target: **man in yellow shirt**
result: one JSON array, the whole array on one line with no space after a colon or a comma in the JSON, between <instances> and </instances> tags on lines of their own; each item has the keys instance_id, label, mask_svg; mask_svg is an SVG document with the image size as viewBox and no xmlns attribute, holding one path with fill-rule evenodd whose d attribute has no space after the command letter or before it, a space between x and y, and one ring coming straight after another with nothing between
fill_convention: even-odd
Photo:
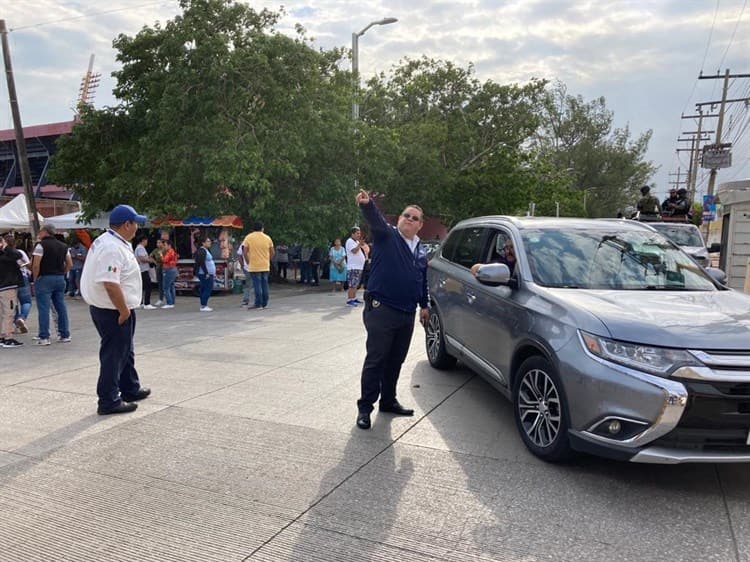
<instances>
[{"instance_id":1,"label":"man in yellow shirt","mask_svg":"<svg viewBox=\"0 0 750 562\"><path fill-rule=\"evenodd\" d=\"M253 225L253 231L245 237L242 244L244 257L248 267L254 290L254 305L248 309L258 309L267 307L269 298L268 280L271 260L274 254L274 244L271 238L263 232L264 226L262 222L256 221Z\"/></svg>"}]
</instances>

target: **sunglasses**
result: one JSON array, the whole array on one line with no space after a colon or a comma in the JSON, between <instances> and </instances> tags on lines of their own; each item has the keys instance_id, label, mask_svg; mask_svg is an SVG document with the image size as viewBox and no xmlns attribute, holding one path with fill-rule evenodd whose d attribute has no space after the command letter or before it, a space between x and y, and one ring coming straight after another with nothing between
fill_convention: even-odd
<instances>
[{"instance_id":1,"label":"sunglasses","mask_svg":"<svg viewBox=\"0 0 750 562\"><path fill-rule=\"evenodd\" d=\"M410 213L405 212L401 214L402 217L408 220L413 220L411 221L419 222L422 220L420 216L410 214Z\"/></svg>"}]
</instances>

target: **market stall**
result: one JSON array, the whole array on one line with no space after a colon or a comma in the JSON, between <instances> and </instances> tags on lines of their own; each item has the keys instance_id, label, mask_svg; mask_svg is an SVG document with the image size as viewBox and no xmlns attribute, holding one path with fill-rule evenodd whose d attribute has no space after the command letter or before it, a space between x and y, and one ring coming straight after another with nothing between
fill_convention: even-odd
<instances>
[{"instance_id":1,"label":"market stall","mask_svg":"<svg viewBox=\"0 0 750 562\"><path fill-rule=\"evenodd\" d=\"M214 282L214 291L232 291L234 284L234 249L241 242L240 238L243 226L240 218L233 215L227 215L214 218L191 216L184 219L175 219L169 218L152 220L152 226L159 229L161 238L171 238L178 256L178 274L175 286L177 291L186 292L197 292L199 281L194 275L194 255L196 250L195 239L197 235L207 235L212 241L210 251L216 265L216 274Z\"/></svg>"},{"instance_id":2,"label":"market stall","mask_svg":"<svg viewBox=\"0 0 750 562\"><path fill-rule=\"evenodd\" d=\"M24 194L19 194L0 208L0 231L13 230L30 230L29 214L27 208L26 198ZM39 223L42 224L45 219L41 214L37 213Z\"/></svg>"}]
</instances>

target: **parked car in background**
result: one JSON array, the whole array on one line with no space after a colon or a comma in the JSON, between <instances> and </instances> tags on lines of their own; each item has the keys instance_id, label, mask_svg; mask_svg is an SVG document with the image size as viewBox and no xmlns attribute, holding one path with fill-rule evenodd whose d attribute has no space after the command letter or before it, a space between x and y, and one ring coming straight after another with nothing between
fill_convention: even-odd
<instances>
[{"instance_id":1,"label":"parked car in background","mask_svg":"<svg viewBox=\"0 0 750 562\"><path fill-rule=\"evenodd\" d=\"M708 267L710 264L709 252L718 252L721 244L715 243L708 249L699 228L691 223L663 222L649 222L647 224L682 248L685 252L692 256L698 263L704 267Z\"/></svg>"},{"instance_id":2,"label":"parked car in background","mask_svg":"<svg viewBox=\"0 0 750 562\"><path fill-rule=\"evenodd\" d=\"M750 298L719 284L720 270L699 267L692 258L649 226L635 221L544 218L518 218L495 216L465 220L454 227L427 268L432 307L426 329L426 348L430 364L439 369L451 368L458 358L512 400L516 426L528 450L546 461L561 461L578 450L629 461L655 463L750 461Z\"/></svg>"},{"instance_id":3,"label":"parked car in background","mask_svg":"<svg viewBox=\"0 0 750 562\"><path fill-rule=\"evenodd\" d=\"M440 241L431 240L425 241L423 239L422 244L424 246L427 257L428 260L432 258L440 247Z\"/></svg>"}]
</instances>

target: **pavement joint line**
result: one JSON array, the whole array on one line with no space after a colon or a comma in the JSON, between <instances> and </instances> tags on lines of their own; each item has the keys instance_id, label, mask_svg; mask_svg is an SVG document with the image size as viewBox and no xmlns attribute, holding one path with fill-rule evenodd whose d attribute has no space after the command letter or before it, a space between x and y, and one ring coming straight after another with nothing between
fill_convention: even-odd
<instances>
[{"instance_id":1,"label":"pavement joint line","mask_svg":"<svg viewBox=\"0 0 750 562\"><path fill-rule=\"evenodd\" d=\"M44 375L34 378L26 380L22 380L17 382L5 385L0 385L8 388L32 382L43 380L47 378L54 377L60 375L65 374L76 371L86 368L91 367L98 366L98 363L92 363L90 364L84 365L73 368L55 373Z\"/></svg>"},{"instance_id":2,"label":"pavement joint line","mask_svg":"<svg viewBox=\"0 0 750 562\"><path fill-rule=\"evenodd\" d=\"M248 562L254 555L295 523L299 522L301 518L326 499L379 457L389 449L393 448L396 443L431 413L453 396L472 380L477 375L473 375L467 379L464 383L457 387L444 398L421 416L408 428L389 442L378 452L343 479L330 490L316 501L310 505L291 521L280 529L260 545L253 550L242 562Z\"/></svg>"},{"instance_id":3,"label":"pavement joint line","mask_svg":"<svg viewBox=\"0 0 750 562\"><path fill-rule=\"evenodd\" d=\"M730 510L727 502L726 493L719 471L718 464L714 464L714 470L716 475L717 481L721 495L724 508L727 517L727 521L732 542L736 562L741 560L739 549Z\"/></svg>"}]
</instances>

